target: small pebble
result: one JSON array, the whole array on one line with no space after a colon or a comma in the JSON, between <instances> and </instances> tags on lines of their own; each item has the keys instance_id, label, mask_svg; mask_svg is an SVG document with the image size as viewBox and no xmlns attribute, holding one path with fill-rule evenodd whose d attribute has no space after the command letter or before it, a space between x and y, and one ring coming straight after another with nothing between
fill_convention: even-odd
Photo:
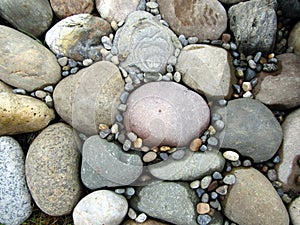
<instances>
[{"instance_id":1,"label":"small pebble","mask_svg":"<svg viewBox=\"0 0 300 225\"><path fill-rule=\"evenodd\" d=\"M154 151L150 151L146 153L143 157L143 161L147 163L153 161L157 158L157 153L153 152Z\"/></svg>"},{"instance_id":2,"label":"small pebble","mask_svg":"<svg viewBox=\"0 0 300 225\"><path fill-rule=\"evenodd\" d=\"M196 180L190 183L190 187L193 189L196 189L200 187L200 181L198 180Z\"/></svg>"},{"instance_id":3,"label":"small pebble","mask_svg":"<svg viewBox=\"0 0 300 225\"><path fill-rule=\"evenodd\" d=\"M141 138L137 138L134 142L134 148L138 149L142 147L143 142Z\"/></svg>"},{"instance_id":4,"label":"small pebble","mask_svg":"<svg viewBox=\"0 0 300 225\"><path fill-rule=\"evenodd\" d=\"M235 43L231 42L230 43L231 50L235 51L236 49L237 51L237 45Z\"/></svg>"},{"instance_id":5,"label":"small pebble","mask_svg":"<svg viewBox=\"0 0 300 225\"><path fill-rule=\"evenodd\" d=\"M205 176L205 177L201 179L201 181L200 185L202 189L204 189L208 188L208 187L212 181L212 177L209 175Z\"/></svg>"},{"instance_id":6,"label":"small pebble","mask_svg":"<svg viewBox=\"0 0 300 225\"><path fill-rule=\"evenodd\" d=\"M70 74L69 71L63 71L62 74L63 77L65 77L69 75Z\"/></svg>"},{"instance_id":7,"label":"small pebble","mask_svg":"<svg viewBox=\"0 0 300 225\"><path fill-rule=\"evenodd\" d=\"M35 90L35 96L38 98L42 99L46 97L47 95L47 93L46 92L41 90L37 90L36 92Z\"/></svg>"},{"instance_id":8,"label":"small pebble","mask_svg":"<svg viewBox=\"0 0 300 225\"><path fill-rule=\"evenodd\" d=\"M173 65L171 66L175 66L177 62L177 57L173 55L171 56L170 56L168 60L168 64Z\"/></svg>"},{"instance_id":9,"label":"small pebble","mask_svg":"<svg viewBox=\"0 0 300 225\"><path fill-rule=\"evenodd\" d=\"M142 214L139 214L135 220L137 223L144 223L147 219L147 215L144 213L140 213Z\"/></svg>"},{"instance_id":10,"label":"small pebble","mask_svg":"<svg viewBox=\"0 0 300 225\"><path fill-rule=\"evenodd\" d=\"M47 106L52 108L53 106L53 100L51 96L49 95L48 94L45 98L45 102L47 105Z\"/></svg>"},{"instance_id":11,"label":"small pebble","mask_svg":"<svg viewBox=\"0 0 300 225\"><path fill-rule=\"evenodd\" d=\"M286 194L283 194L282 198L283 202L286 202L284 203L288 204L292 202L292 198L289 197L288 194L284 193Z\"/></svg>"},{"instance_id":12,"label":"small pebble","mask_svg":"<svg viewBox=\"0 0 300 225\"><path fill-rule=\"evenodd\" d=\"M204 193L201 198L201 202L203 202L208 203L209 201L209 195L206 193Z\"/></svg>"},{"instance_id":13,"label":"small pebble","mask_svg":"<svg viewBox=\"0 0 300 225\"><path fill-rule=\"evenodd\" d=\"M118 110L122 112L125 112L127 108L127 105L125 104L121 104L118 106Z\"/></svg>"},{"instance_id":14,"label":"small pebble","mask_svg":"<svg viewBox=\"0 0 300 225\"><path fill-rule=\"evenodd\" d=\"M236 177L232 174L228 174L230 175L226 175L223 179L223 183L229 185L233 185L236 181Z\"/></svg>"},{"instance_id":15,"label":"small pebble","mask_svg":"<svg viewBox=\"0 0 300 225\"><path fill-rule=\"evenodd\" d=\"M131 141L127 139L124 141L123 148L124 149L122 150L127 151L131 148Z\"/></svg>"},{"instance_id":16,"label":"small pebble","mask_svg":"<svg viewBox=\"0 0 300 225\"><path fill-rule=\"evenodd\" d=\"M277 155L275 158L274 156L273 163L278 164L280 161L280 156Z\"/></svg>"},{"instance_id":17,"label":"small pebble","mask_svg":"<svg viewBox=\"0 0 300 225\"><path fill-rule=\"evenodd\" d=\"M270 169L269 171L268 169L267 176L270 181L274 181L277 180L277 173L275 169Z\"/></svg>"},{"instance_id":18,"label":"small pebble","mask_svg":"<svg viewBox=\"0 0 300 225\"><path fill-rule=\"evenodd\" d=\"M207 141L208 145L213 146L217 146L219 143L218 139L215 137L209 137Z\"/></svg>"},{"instance_id":19,"label":"small pebble","mask_svg":"<svg viewBox=\"0 0 300 225\"><path fill-rule=\"evenodd\" d=\"M201 145L200 149L198 149L202 152L205 152L207 150L207 146L205 145Z\"/></svg>"},{"instance_id":20,"label":"small pebble","mask_svg":"<svg viewBox=\"0 0 300 225\"><path fill-rule=\"evenodd\" d=\"M254 62L257 63L260 61L262 54L262 52L257 52L255 56L254 57Z\"/></svg>"},{"instance_id":21,"label":"small pebble","mask_svg":"<svg viewBox=\"0 0 300 225\"><path fill-rule=\"evenodd\" d=\"M202 140L199 138L194 138L196 139L192 140L192 142L191 142L189 147L191 151L195 152L199 150L202 144Z\"/></svg>"},{"instance_id":22,"label":"small pebble","mask_svg":"<svg viewBox=\"0 0 300 225\"><path fill-rule=\"evenodd\" d=\"M246 81L251 81L255 76L256 78L256 71L250 68L247 68L245 74L245 78L244 76L245 80Z\"/></svg>"},{"instance_id":23,"label":"small pebble","mask_svg":"<svg viewBox=\"0 0 300 225\"><path fill-rule=\"evenodd\" d=\"M209 191L215 190L218 186L219 185L217 180L215 180L211 182L207 189Z\"/></svg>"},{"instance_id":24,"label":"small pebble","mask_svg":"<svg viewBox=\"0 0 300 225\"><path fill-rule=\"evenodd\" d=\"M147 146L142 146L141 149L142 152L146 152L150 151L150 148Z\"/></svg>"},{"instance_id":25,"label":"small pebble","mask_svg":"<svg viewBox=\"0 0 300 225\"><path fill-rule=\"evenodd\" d=\"M179 38L178 36L179 40L183 46L184 46L188 45L188 41L184 35L183 34L179 35Z\"/></svg>"},{"instance_id":26,"label":"small pebble","mask_svg":"<svg viewBox=\"0 0 300 225\"><path fill-rule=\"evenodd\" d=\"M243 94L243 98L252 98L253 96L252 92L248 91L247 91Z\"/></svg>"},{"instance_id":27,"label":"small pebble","mask_svg":"<svg viewBox=\"0 0 300 225\"><path fill-rule=\"evenodd\" d=\"M251 82L243 82L242 87L242 88L245 92L253 90L252 89L252 87Z\"/></svg>"},{"instance_id":28,"label":"small pebble","mask_svg":"<svg viewBox=\"0 0 300 225\"><path fill-rule=\"evenodd\" d=\"M236 161L231 162L232 166L237 167L241 166L241 164L242 164L240 160L236 160Z\"/></svg>"},{"instance_id":29,"label":"small pebble","mask_svg":"<svg viewBox=\"0 0 300 225\"><path fill-rule=\"evenodd\" d=\"M168 73L172 73L174 70L173 66L169 64L167 66L167 71ZM164 76L165 77L164 75L162 79L164 80ZM170 80L170 79L169 78L169 80Z\"/></svg>"},{"instance_id":30,"label":"small pebble","mask_svg":"<svg viewBox=\"0 0 300 225\"><path fill-rule=\"evenodd\" d=\"M216 134L216 128L215 130L214 126L210 125L207 130L208 130L210 135L212 136L212 135Z\"/></svg>"},{"instance_id":31,"label":"small pebble","mask_svg":"<svg viewBox=\"0 0 300 225\"><path fill-rule=\"evenodd\" d=\"M269 64L263 64L263 71L267 72L271 72L276 71L278 70L278 66L277 65L272 63L267 63Z\"/></svg>"},{"instance_id":32,"label":"small pebble","mask_svg":"<svg viewBox=\"0 0 300 225\"><path fill-rule=\"evenodd\" d=\"M169 156L167 153L163 152L161 153L159 153L159 157L163 160L165 161L168 160Z\"/></svg>"},{"instance_id":33,"label":"small pebble","mask_svg":"<svg viewBox=\"0 0 300 225\"><path fill-rule=\"evenodd\" d=\"M213 125L216 130L218 131L222 131L224 129L225 125L225 123L221 120L216 120Z\"/></svg>"},{"instance_id":34,"label":"small pebble","mask_svg":"<svg viewBox=\"0 0 300 225\"><path fill-rule=\"evenodd\" d=\"M213 176L213 179L217 180L221 180L223 177L221 173L217 171L215 171L212 176Z\"/></svg>"},{"instance_id":35,"label":"small pebble","mask_svg":"<svg viewBox=\"0 0 300 225\"><path fill-rule=\"evenodd\" d=\"M248 159L245 159L247 160L244 160L242 164L243 164L244 167L248 167L252 166L252 162Z\"/></svg>"},{"instance_id":36,"label":"small pebble","mask_svg":"<svg viewBox=\"0 0 300 225\"><path fill-rule=\"evenodd\" d=\"M118 25L116 21L114 19L111 23L111 26L115 32L118 28Z\"/></svg>"},{"instance_id":37,"label":"small pebble","mask_svg":"<svg viewBox=\"0 0 300 225\"><path fill-rule=\"evenodd\" d=\"M62 57L57 60L59 65L62 67L67 65L68 63L68 58L66 57Z\"/></svg>"},{"instance_id":38,"label":"small pebble","mask_svg":"<svg viewBox=\"0 0 300 225\"><path fill-rule=\"evenodd\" d=\"M54 89L52 85L48 85L50 86L46 86L43 90L49 92L49 93L53 93Z\"/></svg>"},{"instance_id":39,"label":"small pebble","mask_svg":"<svg viewBox=\"0 0 300 225\"><path fill-rule=\"evenodd\" d=\"M133 220L137 218L137 213L135 212L136 211L131 208L130 207L127 214L129 218Z\"/></svg>"},{"instance_id":40,"label":"small pebble","mask_svg":"<svg viewBox=\"0 0 300 225\"><path fill-rule=\"evenodd\" d=\"M230 42L231 39L231 35L227 33L223 33L222 36L222 41L226 43Z\"/></svg>"},{"instance_id":41,"label":"small pebble","mask_svg":"<svg viewBox=\"0 0 300 225\"><path fill-rule=\"evenodd\" d=\"M93 60L91 59L84 59L82 63L83 63L83 66L87 67L93 64Z\"/></svg>"},{"instance_id":42,"label":"small pebble","mask_svg":"<svg viewBox=\"0 0 300 225\"><path fill-rule=\"evenodd\" d=\"M176 48L174 54L175 57L178 57L181 51L180 49Z\"/></svg>"},{"instance_id":43,"label":"small pebble","mask_svg":"<svg viewBox=\"0 0 300 225\"><path fill-rule=\"evenodd\" d=\"M171 147L169 146L162 146L158 149L162 152L170 151L171 149Z\"/></svg>"},{"instance_id":44,"label":"small pebble","mask_svg":"<svg viewBox=\"0 0 300 225\"><path fill-rule=\"evenodd\" d=\"M180 149L176 151L171 154L171 157L176 160L179 160L183 158L185 154L185 150L181 149Z\"/></svg>"},{"instance_id":45,"label":"small pebble","mask_svg":"<svg viewBox=\"0 0 300 225\"><path fill-rule=\"evenodd\" d=\"M206 191L201 188L197 188L196 191L196 195L197 193L198 198L202 198L201 197L205 192Z\"/></svg>"},{"instance_id":46,"label":"small pebble","mask_svg":"<svg viewBox=\"0 0 300 225\"><path fill-rule=\"evenodd\" d=\"M118 123L117 125L116 123L112 125L111 129L111 133L116 134L119 130Z\"/></svg>"},{"instance_id":47,"label":"small pebble","mask_svg":"<svg viewBox=\"0 0 300 225\"><path fill-rule=\"evenodd\" d=\"M117 114L116 117L117 122L120 122L120 124L123 120L123 116L121 114Z\"/></svg>"},{"instance_id":48,"label":"small pebble","mask_svg":"<svg viewBox=\"0 0 300 225\"><path fill-rule=\"evenodd\" d=\"M221 106L226 106L228 102L226 101L228 100L222 99L220 100L218 100L218 105Z\"/></svg>"},{"instance_id":49,"label":"small pebble","mask_svg":"<svg viewBox=\"0 0 300 225\"><path fill-rule=\"evenodd\" d=\"M119 65L120 61L119 63L119 59L118 56L114 56L116 55L112 56L110 60L113 64L118 65Z\"/></svg>"},{"instance_id":50,"label":"small pebble","mask_svg":"<svg viewBox=\"0 0 300 225\"><path fill-rule=\"evenodd\" d=\"M228 185L223 185L219 187L216 189L216 191L217 193L224 196L225 195L227 194L228 189Z\"/></svg>"},{"instance_id":51,"label":"small pebble","mask_svg":"<svg viewBox=\"0 0 300 225\"><path fill-rule=\"evenodd\" d=\"M77 73L79 69L78 67L73 67L72 69L71 67L70 73L73 74Z\"/></svg>"},{"instance_id":52,"label":"small pebble","mask_svg":"<svg viewBox=\"0 0 300 225\"><path fill-rule=\"evenodd\" d=\"M158 8L158 3L151 1L146 3L146 7L151 8L149 9L154 9Z\"/></svg>"},{"instance_id":53,"label":"small pebble","mask_svg":"<svg viewBox=\"0 0 300 225\"><path fill-rule=\"evenodd\" d=\"M137 137L137 135L136 134L132 132L129 132L128 131L127 136L131 142L132 142L136 141Z\"/></svg>"},{"instance_id":54,"label":"small pebble","mask_svg":"<svg viewBox=\"0 0 300 225\"><path fill-rule=\"evenodd\" d=\"M126 190L123 188L117 188L119 189L115 189L115 193L118 194L124 194Z\"/></svg>"},{"instance_id":55,"label":"small pebble","mask_svg":"<svg viewBox=\"0 0 300 225\"><path fill-rule=\"evenodd\" d=\"M68 59L68 67L69 65L72 69L73 68L77 66L77 62L73 59Z\"/></svg>"},{"instance_id":56,"label":"small pebble","mask_svg":"<svg viewBox=\"0 0 300 225\"><path fill-rule=\"evenodd\" d=\"M99 124L99 127L98 127L100 131L107 129L109 129L109 126L106 124Z\"/></svg>"},{"instance_id":57,"label":"small pebble","mask_svg":"<svg viewBox=\"0 0 300 225\"><path fill-rule=\"evenodd\" d=\"M232 162L239 160L239 156L236 152L232 151L228 150L230 151L226 151L223 153L223 157L228 160L230 161L234 161Z\"/></svg>"},{"instance_id":58,"label":"small pebble","mask_svg":"<svg viewBox=\"0 0 300 225\"><path fill-rule=\"evenodd\" d=\"M111 132L111 131L108 127L107 129L101 130L99 134L102 139L105 139Z\"/></svg>"},{"instance_id":59,"label":"small pebble","mask_svg":"<svg viewBox=\"0 0 300 225\"><path fill-rule=\"evenodd\" d=\"M211 221L212 220L211 216L210 216L206 214L202 215L198 215L197 219L197 223L200 225L208 225Z\"/></svg>"},{"instance_id":60,"label":"small pebble","mask_svg":"<svg viewBox=\"0 0 300 225\"><path fill-rule=\"evenodd\" d=\"M126 194L128 196L133 196L135 193L135 189L132 187L126 187L125 195Z\"/></svg>"},{"instance_id":61,"label":"small pebble","mask_svg":"<svg viewBox=\"0 0 300 225\"><path fill-rule=\"evenodd\" d=\"M105 49L110 50L112 46L112 43L109 37L107 36L102 36L101 41Z\"/></svg>"},{"instance_id":62,"label":"small pebble","mask_svg":"<svg viewBox=\"0 0 300 225\"><path fill-rule=\"evenodd\" d=\"M15 94L19 94L24 95L26 94L26 91L24 89L20 88L16 88L11 91Z\"/></svg>"},{"instance_id":63,"label":"small pebble","mask_svg":"<svg viewBox=\"0 0 300 225\"><path fill-rule=\"evenodd\" d=\"M209 203L211 207L215 209L219 209L220 205L219 201L217 199L215 200L209 202L211 203Z\"/></svg>"},{"instance_id":64,"label":"small pebble","mask_svg":"<svg viewBox=\"0 0 300 225\"><path fill-rule=\"evenodd\" d=\"M181 80L181 76L180 71L179 73L178 71L174 73L174 77L173 78L175 82L179 83Z\"/></svg>"},{"instance_id":65,"label":"small pebble","mask_svg":"<svg viewBox=\"0 0 300 225\"><path fill-rule=\"evenodd\" d=\"M208 203L204 203L200 202L202 203L198 203L196 209L197 207L197 212L200 214L206 214L210 211L210 207Z\"/></svg>"},{"instance_id":66,"label":"small pebble","mask_svg":"<svg viewBox=\"0 0 300 225\"><path fill-rule=\"evenodd\" d=\"M189 37L188 40L189 44L195 44L200 40L196 37Z\"/></svg>"},{"instance_id":67,"label":"small pebble","mask_svg":"<svg viewBox=\"0 0 300 225\"><path fill-rule=\"evenodd\" d=\"M210 193L211 197L211 199L215 200L216 199L218 198L218 194L214 191Z\"/></svg>"}]
</instances>

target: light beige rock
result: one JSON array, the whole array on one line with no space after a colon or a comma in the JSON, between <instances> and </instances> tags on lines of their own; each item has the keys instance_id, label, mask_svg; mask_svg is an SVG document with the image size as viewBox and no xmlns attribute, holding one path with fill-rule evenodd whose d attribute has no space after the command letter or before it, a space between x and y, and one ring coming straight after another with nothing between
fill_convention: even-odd
<instances>
[{"instance_id":1,"label":"light beige rock","mask_svg":"<svg viewBox=\"0 0 300 225\"><path fill-rule=\"evenodd\" d=\"M295 225L300 225L300 197L298 197L290 204L289 208L289 212L291 219L292 224Z\"/></svg>"},{"instance_id":2,"label":"light beige rock","mask_svg":"<svg viewBox=\"0 0 300 225\"><path fill-rule=\"evenodd\" d=\"M11 93L12 92L12 88L6 84L4 82L0 81L0 93L3 92Z\"/></svg>"},{"instance_id":3,"label":"light beige rock","mask_svg":"<svg viewBox=\"0 0 300 225\"><path fill-rule=\"evenodd\" d=\"M55 118L54 110L49 108L46 104L41 101L31 97L4 92L0 92L0 135L11 135L38 131L46 127L50 121Z\"/></svg>"},{"instance_id":4,"label":"light beige rock","mask_svg":"<svg viewBox=\"0 0 300 225\"><path fill-rule=\"evenodd\" d=\"M288 40L288 45L289 47L293 47L295 54L300 55L300 37L299 39L300 35L300 22L298 22L294 27L291 32Z\"/></svg>"}]
</instances>

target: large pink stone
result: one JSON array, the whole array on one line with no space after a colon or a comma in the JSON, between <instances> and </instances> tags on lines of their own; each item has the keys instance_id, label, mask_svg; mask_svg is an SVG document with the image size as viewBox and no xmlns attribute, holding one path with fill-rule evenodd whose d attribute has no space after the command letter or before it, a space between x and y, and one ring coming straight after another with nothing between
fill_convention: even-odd
<instances>
[{"instance_id":1,"label":"large pink stone","mask_svg":"<svg viewBox=\"0 0 300 225\"><path fill-rule=\"evenodd\" d=\"M190 141L201 134L206 129L209 124L210 118L210 111L208 106L204 99L198 94L177 83L171 82L151 82L140 87L131 93L127 101L127 111L123 113L125 127L127 131L133 131L140 137L143 139L143 144L150 147L166 145L173 146L184 146L189 145Z\"/></svg>"}]
</instances>

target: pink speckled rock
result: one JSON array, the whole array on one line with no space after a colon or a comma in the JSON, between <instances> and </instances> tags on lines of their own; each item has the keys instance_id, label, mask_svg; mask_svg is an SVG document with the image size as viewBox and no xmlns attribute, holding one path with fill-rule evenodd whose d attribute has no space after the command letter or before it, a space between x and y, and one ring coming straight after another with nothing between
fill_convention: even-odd
<instances>
[{"instance_id":1,"label":"pink speckled rock","mask_svg":"<svg viewBox=\"0 0 300 225\"><path fill-rule=\"evenodd\" d=\"M196 93L179 84L172 82L153 82L144 85L135 90L129 97L127 101L127 110L124 114L124 122L126 129L134 132L143 139L143 143L149 147L165 145L174 146L184 146L189 145L190 141L201 134L206 129L209 124L210 118L210 111L208 105L202 97Z\"/></svg>"}]
</instances>

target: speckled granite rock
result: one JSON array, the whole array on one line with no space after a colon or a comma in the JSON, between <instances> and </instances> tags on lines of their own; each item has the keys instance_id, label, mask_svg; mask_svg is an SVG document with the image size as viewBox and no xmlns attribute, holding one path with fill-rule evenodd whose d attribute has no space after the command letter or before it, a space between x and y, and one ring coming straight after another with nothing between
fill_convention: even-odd
<instances>
[{"instance_id":1,"label":"speckled granite rock","mask_svg":"<svg viewBox=\"0 0 300 225\"><path fill-rule=\"evenodd\" d=\"M61 70L55 56L48 49L24 34L8 27L0 25L0 80L2 80L8 84L15 87L22 88L28 91L31 91L42 88L48 85L55 85L61 78Z\"/></svg>"},{"instance_id":2,"label":"speckled granite rock","mask_svg":"<svg viewBox=\"0 0 300 225\"><path fill-rule=\"evenodd\" d=\"M35 202L42 211L52 216L59 216L69 214L73 209L81 197L82 191L79 175L80 152L79 152L77 144L75 131L68 125L62 123L58 123L47 127L38 135L30 146L26 158L26 177L28 186Z\"/></svg>"},{"instance_id":3,"label":"speckled granite rock","mask_svg":"<svg viewBox=\"0 0 300 225\"><path fill-rule=\"evenodd\" d=\"M1 193L0 198L0 224L18 225L22 223L31 215L32 209L31 200L31 196L27 187L25 177L24 159L24 155L21 147L15 139L3 135L0 139L0 189Z\"/></svg>"}]
</instances>

